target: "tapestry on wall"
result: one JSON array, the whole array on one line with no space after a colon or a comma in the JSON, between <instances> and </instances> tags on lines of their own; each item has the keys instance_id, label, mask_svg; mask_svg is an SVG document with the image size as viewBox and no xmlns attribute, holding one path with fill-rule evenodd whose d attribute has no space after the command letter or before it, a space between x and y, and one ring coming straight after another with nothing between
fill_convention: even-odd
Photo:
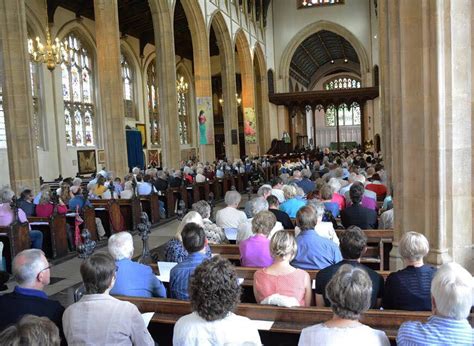
<instances>
[{"instance_id":1,"label":"tapestry on wall","mask_svg":"<svg viewBox=\"0 0 474 346\"><path fill-rule=\"evenodd\" d=\"M97 170L96 155L96 151L94 150L77 150L78 173L81 174L88 174L95 173Z\"/></svg>"},{"instance_id":2,"label":"tapestry on wall","mask_svg":"<svg viewBox=\"0 0 474 346\"><path fill-rule=\"evenodd\" d=\"M256 143L256 119L255 112L253 108L245 108L244 111L244 128L245 142L248 143Z\"/></svg>"},{"instance_id":3,"label":"tapestry on wall","mask_svg":"<svg viewBox=\"0 0 474 346\"><path fill-rule=\"evenodd\" d=\"M198 122L199 130L199 144L203 145L208 144L214 144L214 129L213 118L212 101L211 97L198 97L197 100Z\"/></svg>"}]
</instances>

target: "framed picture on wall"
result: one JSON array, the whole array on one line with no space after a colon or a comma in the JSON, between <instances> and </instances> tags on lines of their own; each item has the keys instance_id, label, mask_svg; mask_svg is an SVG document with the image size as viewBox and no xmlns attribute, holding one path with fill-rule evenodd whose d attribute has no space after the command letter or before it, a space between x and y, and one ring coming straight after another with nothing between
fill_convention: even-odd
<instances>
[{"instance_id":1,"label":"framed picture on wall","mask_svg":"<svg viewBox=\"0 0 474 346\"><path fill-rule=\"evenodd\" d=\"M105 150L98 150L97 153L98 159L98 163L100 164L104 164L106 161Z\"/></svg>"},{"instance_id":2,"label":"framed picture on wall","mask_svg":"<svg viewBox=\"0 0 474 346\"><path fill-rule=\"evenodd\" d=\"M145 148L147 143L146 144L147 139L146 132L146 128L145 124L140 123L136 123L136 127L139 132L140 130L142 141L142 147Z\"/></svg>"},{"instance_id":3,"label":"framed picture on wall","mask_svg":"<svg viewBox=\"0 0 474 346\"><path fill-rule=\"evenodd\" d=\"M150 166L155 167L159 167L160 163L160 160L159 151L155 149L151 149L147 151L148 156L147 159L147 165Z\"/></svg>"},{"instance_id":4,"label":"framed picture on wall","mask_svg":"<svg viewBox=\"0 0 474 346\"><path fill-rule=\"evenodd\" d=\"M79 174L88 174L95 173L97 170L96 155L96 151L94 150L77 150L77 154L78 170Z\"/></svg>"}]
</instances>

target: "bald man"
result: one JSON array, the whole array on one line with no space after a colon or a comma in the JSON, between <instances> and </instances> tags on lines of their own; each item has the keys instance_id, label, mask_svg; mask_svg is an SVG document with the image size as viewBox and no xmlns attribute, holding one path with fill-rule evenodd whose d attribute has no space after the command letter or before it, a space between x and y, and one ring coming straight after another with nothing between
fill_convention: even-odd
<instances>
[{"instance_id":1,"label":"bald man","mask_svg":"<svg viewBox=\"0 0 474 346\"><path fill-rule=\"evenodd\" d=\"M13 259L13 274L15 279L18 284L15 288L13 292L0 296L0 331L9 325L15 323L20 320L23 315L28 314L47 317L56 324L62 333L62 316L64 312L64 308L59 302L49 299L43 289L50 283L50 266L43 252L38 249L29 249L21 252Z\"/></svg>"}]
</instances>

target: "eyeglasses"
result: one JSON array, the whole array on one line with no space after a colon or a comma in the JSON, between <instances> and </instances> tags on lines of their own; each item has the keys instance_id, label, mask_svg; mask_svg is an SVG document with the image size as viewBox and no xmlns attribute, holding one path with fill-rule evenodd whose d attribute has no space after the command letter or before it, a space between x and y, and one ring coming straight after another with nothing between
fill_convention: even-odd
<instances>
[{"instance_id":1,"label":"eyeglasses","mask_svg":"<svg viewBox=\"0 0 474 346\"><path fill-rule=\"evenodd\" d=\"M50 263L49 266L39 271L37 275L37 278L39 278L39 276L42 272L47 270L51 268L52 266Z\"/></svg>"}]
</instances>

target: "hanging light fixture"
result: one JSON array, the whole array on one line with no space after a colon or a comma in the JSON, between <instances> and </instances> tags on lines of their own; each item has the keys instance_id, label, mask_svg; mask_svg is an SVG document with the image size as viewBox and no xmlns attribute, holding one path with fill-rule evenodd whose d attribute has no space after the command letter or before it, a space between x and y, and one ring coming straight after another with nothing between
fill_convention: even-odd
<instances>
[{"instance_id":1,"label":"hanging light fixture","mask_svg":"<svg viewBox=\"0 0 474 346\"><path fill-rule=\"evenodd\" d=\"M179 76L178 80L176 82L176 88L178 93L187 93L189 89L189 87L188 83L184 81L184 77L183 76Z\"/></svg>"},{"instance_id":2,"label":"hanging light fixture","mask_svg":"<svg viewBox=\"0 0 474 346\"><path fill-rule=\"evenodd\" d=\"M60 42L58 38L53 41L50 34L49 27L46 27L46 42L47 43L43 44L38 36L35 40L31 39L28 40L28 46L31 60L37 63L45 63L47 67L50 71L53 71L57 65L64 63L69 64L69 50L67 42Z\"/></svg>"}]
</instances>

